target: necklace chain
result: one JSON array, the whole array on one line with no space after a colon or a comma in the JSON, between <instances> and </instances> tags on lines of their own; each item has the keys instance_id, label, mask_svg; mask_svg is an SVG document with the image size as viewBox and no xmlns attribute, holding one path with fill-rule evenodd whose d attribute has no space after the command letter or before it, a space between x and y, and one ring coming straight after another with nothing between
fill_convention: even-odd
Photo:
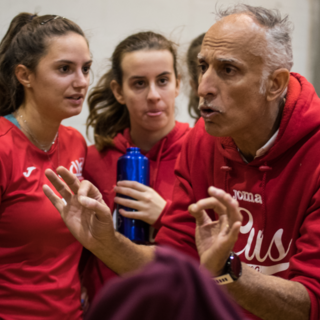
<instances>
[{"instance_id":1,"label":"necklace chain","mask_svg":"<svg viewBox=\"0 0 320 320\"><path fill-rule=\"evenodd\" d=\"M24 127L21 128L26 131L29 135L31 138L42 151L47 152L49 151L51 147L55 142L58 136L58 130L53 140L49 145L43 144L40 143L35 137L32 133L28 125L27 121L17 109L17 115L22 119L20 120L24 123Z\"/></svg>"},{"instance_id":2,"label":"necklace chain","mask_svg":"<svg viewBox=\"0 0 320 320\"><path fill-rule=\"evenodd\" d=\"M41 144L34 136L31 132L30 128L28 126L27 120L23 118L23 116L19 113L18 109L16 112L18 117L20 117L24 125L24 127L20 127L25 131L26 131L33 141L41 150L45 152L48 158L48 159L54 168L57 168L59 165L60 161L59 148L59 143L58 130L53 140L50 144L49 146ZM55 166L50 157L48 153L47 153L50 149L53 144L55 144L56 140L57 142L57 147L58 165L56 166Z\"/></svg>"}]
</instances>

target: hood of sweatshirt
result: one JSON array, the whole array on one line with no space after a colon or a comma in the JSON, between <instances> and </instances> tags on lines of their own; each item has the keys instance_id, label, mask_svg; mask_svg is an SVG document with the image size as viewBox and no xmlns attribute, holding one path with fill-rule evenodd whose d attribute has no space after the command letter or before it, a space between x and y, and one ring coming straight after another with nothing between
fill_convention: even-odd
<instances>
[{"instance_id":1,"label":"hood of sweatshirt","mask_svg":"<svg viewBox=\"0 0 320 320\"><path fill-rule=\"evenodd\" d=\"M302 76L296 73L291 73L289 82L286 102L283 111L278 134L274 144L263 156L255 158L249 165L256 166L266 165L267 163L272 164L273 161L312 132L320 127L320 121L318 115L320 111L320 101L312 85ZM218 139L220 143L219 148L220 151L224 157L233 161L242 162L244 161L238 151L236 146L232 139L228 137L223 137Z\"/></svg>"},{"instance_id":2,"label":"hood of sweatshirt","mask_svg":"<svg viewBox=\"0 0 320 320\"><path fill-rule=\"evenodd\" d=\"M154 145L150 150L146 152L141 149L141 153L147 157L150 161L150 164L152 168L150 178L150 186L153 187L157 179L160 162L176 160L178 154L180 153L182 141L186 138L186 134L189 132L190 128L188 123L181 123L176 120L175 126L170 132L170 133L163 138ZM135 147L130 135L130 129L126 128L123 133L118 133L114 140L114 148L123 154L126 153L126 149L130 147Z\"/></svg>"},{"instance_id":3,"label":"hood of sweatshirt","mask_svg":"<svg viewBox=\"0 0 320 320\"><path fill-rule=\"evenodd\" d=\"M161 159L171 160L172 158L176 158L176 153L174 149L181 144L181 140L185 138L185 134L190 130L188 123L181 123L176 121L175 127L163 138L154 145L150 151L146 152L141 149L141 153L148 157L152 161L157 161L159 154L160 154ZM135 147L130 135L130 129L126 128L123 133L118 133L114 140L114 147L122 153L126 153L126 149L130 147Z\"/></svg>"}]
</instances>

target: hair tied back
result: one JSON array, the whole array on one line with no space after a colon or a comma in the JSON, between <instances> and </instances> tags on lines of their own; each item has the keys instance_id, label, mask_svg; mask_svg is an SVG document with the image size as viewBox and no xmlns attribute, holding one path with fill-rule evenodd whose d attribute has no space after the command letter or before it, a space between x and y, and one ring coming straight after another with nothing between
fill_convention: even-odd
<instances>
[{"instance_id":1,"label":"hair tied back","mask_svg":"<svg viewBox=\"0 0 320 320\"><path fill-rule=\"evenodd\" d=\"M50 21L55 20L59 18L64 19L64 17L57 15L53 17L48 19L41 22L40 21L40 25L43 25L49 22Z\"/></svg>"},{"instance_id":2,"label":"hair tied back","mask_svg":"<svg viewBox=\"0 0 320 320\"><path fill-rule=\"evenodd\" d=\"M31 22L36 16L37 18L37 14L33 14L35 15L31 15L29 19Z\"/></svg>"}]
</instances>

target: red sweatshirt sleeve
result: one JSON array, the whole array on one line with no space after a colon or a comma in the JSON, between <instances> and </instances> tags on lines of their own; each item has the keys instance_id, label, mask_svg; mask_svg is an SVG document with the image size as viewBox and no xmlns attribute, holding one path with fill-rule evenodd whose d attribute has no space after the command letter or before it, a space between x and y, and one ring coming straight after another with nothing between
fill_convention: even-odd
<instances>
[{"instance_id":1,"label":"red sweatshirt sleeve","mask_svg":"<svg viewBox=\"0 0 320 320\"><path fill-rule=\"evenodd\" d=\"M188 213L188 206L196 201L195 199L191 182L188 161L188 153L189 143L187 140L182 149L181 153L177 161L175 171L176 178L173 193L172 203L161 219L162 225L155 239L156 243L162 245L168 245L174 247L183 252L194 257L194 258L199 259L195 244L195 219Z\"/></svg>"},{"instance_id":2,"label":"red sweatshirt sleeve","mask_svg":"<svg viewBox=\"0 0 320 320\"><path fill-rule=\"evenodd\" d=\"M299 282L305 286L310 296L311 304L310 320L316 320L320 319L320 256L319 252L320 236L320 189L318 189L316 193L312 198L310 206L300 230L300 237L296 240L297 253L291 258L290 263L289 278L290 280Z\"/></svg>"},{"instance_id":3,"label":"red sweatshirt sleeve","mask_svg":"<svg viewBox=\"0 0 320 320\"><path fill-rule=\"evenodd\" d=\"M168 210L169 209L172 202L172 201L167 199L166 205L165 206L155 223L152 226L153 228L157 230L160 229L160 228L162 224L161 220L162 218Z\"/></svg>"}]
</instances>

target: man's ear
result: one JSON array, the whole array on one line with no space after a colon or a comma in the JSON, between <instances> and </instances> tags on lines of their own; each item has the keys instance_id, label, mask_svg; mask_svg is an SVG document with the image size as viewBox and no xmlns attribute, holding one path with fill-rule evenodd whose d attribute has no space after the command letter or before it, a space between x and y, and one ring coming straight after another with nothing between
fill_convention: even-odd
<instances>
[{"instance_id":1,"label":"man's ear","mask_svg":"<svg viewBox=\"0 0 320 320\"><path fill-rule=\"evenodd\" d=\"M268 82L268 86L266 95L267 101L273 101L280 97L281 95L287 87L289 82L290 76L290 72L285 68L281 68L276 70L275 70L269 78Z\"/></svg>"},{"instance_id":2,"label":"man's ear","mask_svg":"<svg viewBox=\"0 0 320 320\"><path fill-rule=\"evenodd\" d=\"M20 64L16 66L15 71L15 75L20 83L25 87L31 88L31 71L25 66L21 64Z\"/></svg>"},{"instance_id":3,"label":"man's ear","mask_svg":"<svg viewBox=\"0 0 320 320\"><path fill-rule=\"evenodd\" d=\"M125 104L125 100L122 92L122 88L118 83L116 80L112 80L110 84L110 87L116 99L119 103L123 105Z\"/></svg>"}]
</instances>

